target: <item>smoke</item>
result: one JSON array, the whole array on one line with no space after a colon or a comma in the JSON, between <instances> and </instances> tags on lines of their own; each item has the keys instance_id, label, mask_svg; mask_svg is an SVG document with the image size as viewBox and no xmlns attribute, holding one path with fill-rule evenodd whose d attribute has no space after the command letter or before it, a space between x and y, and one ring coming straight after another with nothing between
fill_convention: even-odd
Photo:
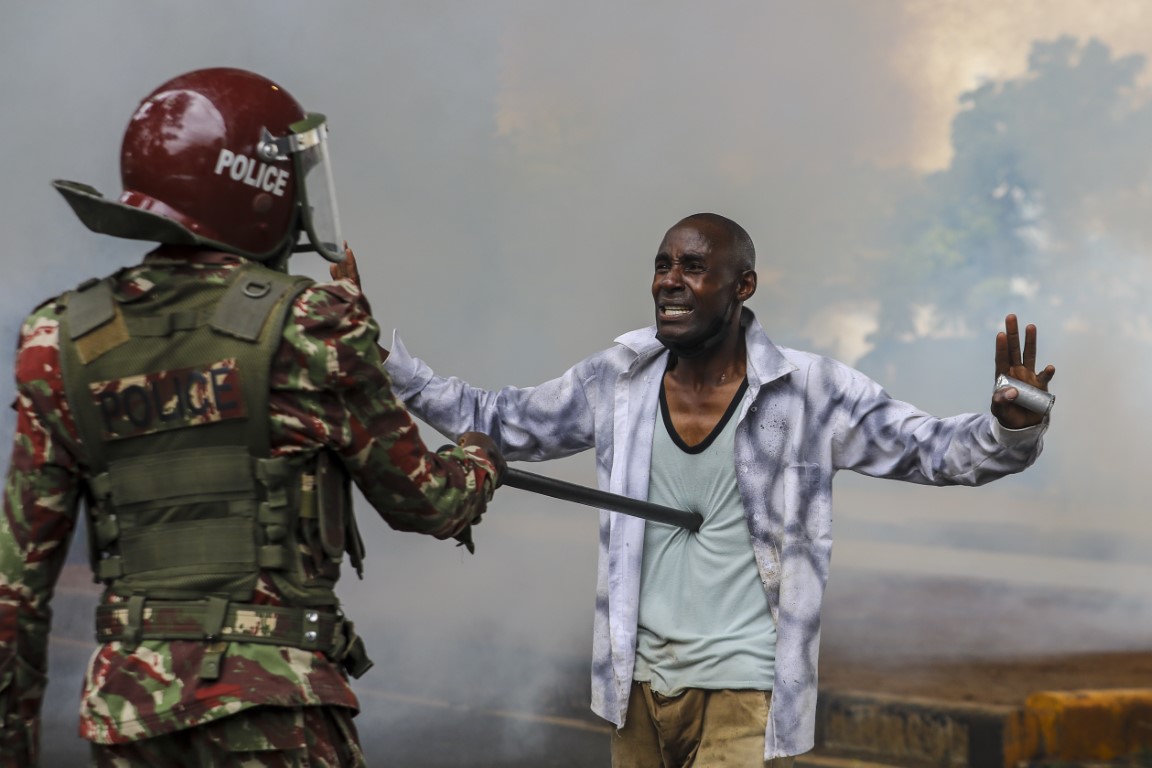
<instances>
[{"instance_id":1,"label":"smoke","mask_svg":"<svg viewBox=\"0 0 1152 768\"><path fill-rule=\"evenodd\" d=\"M6 134L0 145L0 217L9 236L0 330L12 350L19 320L41 299L138 260L147 246L88 234L47 184L53 178L76 179L116 194L119 138L135 103L165 78L196 67L226 65L251 68L282 82L305 106L329 115L342 217L382 327L398 327L409 347L439 370L485 386L536 384L652 318L647 290L653 254L665 229L687 213L711 209L742 222L758 244L760 287L751 304L777 343L829 353L859 366L897 395L940 415L987 408L994 332L1009 310L1040 326L1039 362L1056 364L1056 407L1044 457L1028 472L976 491L908 488L845 476L838 481L835 599L839 572L890 568L908 576L979 576L991 584L1072 585L1074 572L1106 594L1146 595L1150 484L1144 439L1152 332L1147 261L1152 183L1149 40L1144 3L1038 2L926 3L643 2L631 3L427 2L253 5L211 0L195 4L62 0L48 6L13 4L0 31ZM443 543L391 532L359 504L370 552L366 582L342 584L342 593L376 657L377 666L362 683L366 730L431 742L422 729L448 712L485 725L481 742L511 764L537 740L580 731L517 718L532 713L586 721L595 547L595 513L504 489L478 534L475 558ZM549 464L543 471L592 484L590 456ZM325 266L301 255L293 269L322 278ZM81 639L87 631L65 611L57 621ZM12 401L11 377L0 380L0 400ZM76 679L53 676L69 697ZM1134 620L1130 642L1146 630Z\"/></svg>"},{"instance_id":2,"label":"smoke","mask_svg":"<svg viewBox=\"0 0 1152 768\"><path fill-rule=\"evenodd\" d=\"M1035 43L1025 75L1008 81L988 83L961 96L962 109L953 125L954 158L948 168L922 179L890 219L891 239L882 246L892 257L873 272L869 292L881 305L879 328L872 338L877 349L861 362L862 367L903 392L915 392L905 376L935 379L925 388L950 393L951 367L926 374L923 359L933 345L945 354L968 358L989 347L993 324L1009 310L1039 326L1039 364L1054 361L1059 369L1054 387L1061 405L1041 470L1024 476L1084 503L1105 503L1101 514L1116 523L1142 508L1138 465L1145 454L1139 434L1126 425L1148 421L1149 406L1138 393L1150 370L1147 250L1152 230L1140 212L1152 204L1152 153L1144 140L1152 115L1148 90L1136 83L1147 67L1142 56L1115 57L1103 42L1065 39ZM1124 348L1122 365L1111 355Z\"/></svg>"}]
</instances>

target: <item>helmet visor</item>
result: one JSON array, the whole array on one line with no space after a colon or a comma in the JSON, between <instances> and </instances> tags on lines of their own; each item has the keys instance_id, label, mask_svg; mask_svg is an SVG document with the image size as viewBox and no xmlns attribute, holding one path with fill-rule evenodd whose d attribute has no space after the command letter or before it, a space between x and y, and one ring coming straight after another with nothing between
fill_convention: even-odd
<instances>
[{"instance_id":1,"label":"helmet visor","mask_svg":"<svg viewBox=\"0 0 1152 768\"><path fill-rule=\"evenodd\" d=\"M290 126L294 148L293 157L299 182L298 189L303 228L313 249L326 259L337 263L344 259L343 241L337 207L331 161L328 145L328 127L324 115L311 113L304 119Z\"/></svg>"}]
</instances>

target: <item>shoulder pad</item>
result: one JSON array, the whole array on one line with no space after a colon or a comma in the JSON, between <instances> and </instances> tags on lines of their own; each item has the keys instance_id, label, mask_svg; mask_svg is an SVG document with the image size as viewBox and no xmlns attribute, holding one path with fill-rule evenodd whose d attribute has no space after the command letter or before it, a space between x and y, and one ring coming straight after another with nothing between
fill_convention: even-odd
<instances>
[{"instance_id":1,"label":"shoulder pad","mask_svg":"<svg viewBox=\"0 0 1152 768\"><path fill-rule=\"evenodd\" d=\"M83 282L73 291L66 295L69 319L68 323L70 338L78 339L113 319L116 313L110 281L93 278Z\"/></svg>"}]
</instances>

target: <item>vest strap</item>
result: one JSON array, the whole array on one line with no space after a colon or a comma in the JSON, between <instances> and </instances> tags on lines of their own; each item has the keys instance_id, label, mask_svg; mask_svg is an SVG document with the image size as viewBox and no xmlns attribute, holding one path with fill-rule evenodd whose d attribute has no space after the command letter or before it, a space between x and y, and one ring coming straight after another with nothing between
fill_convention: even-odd
<instances>
[{"instance_id":1,"label":"vest strap","mask_svg":"<svg viewBox=\"0 0 1152 768\"><path fill-rule=\"evenodd\" d=\"M116 508L135 503L181 498L186 502L209 493L226 494L250 492L255 497L255 485L251 472L249 455L245 447L225 447L188 449L115 461L109 465L111 499Z\"/></svg>"},{"instance_id":2,"label":"vest strap","mask_svg":"<svg viewBox=\"0 0 1152 768\"><path fill-rule=\"evenodd\" d=\"M149 526L120 531L119 539L121 556L131 572L136 574L160 571L170 572L174 588L183 580L193 583L205 572L222 574L247 572L257 563L251 521L240 518L217 518L169 523L163 526Z\"/></svg>"},{"instance_id":3,"label":"vest strap","mask_svg":"<svg viewBox=\"0 0 1152 768\"><path fill-rule=\"evenodd\" d=\"M206 324L212 314L210 310L201 309L172 312L160 315L133 318L126 324L133 337L166 337L180 331L192 331Z\"/></svg>"},{"instance_id":4,"label":"vest strap","mask_svg":"<svg viewBox=\"0 0 1152 768\"><path fill-rule=\"evenodd\" d=\"M142 638L143 613L145 598L141 595L133 595L128 599L126 610L126 623L123 641L126 650L130 652L137 648Z\"/></svg>"},{"instance_id":5,"label":"vest strap","mask_svg":"<svg viewBox=\"0 0 1152 768\"><path fill-rule=\"evenodd\" d=\"M204 617L204 629L205 639L214 640L220 638L226 617L229 603L227 599L217 596L211 596L206 599L206 605Z\"/></svg>"},{"instance_id":6,"label":"vest strap","mask_svg":"<svg viewBox=\"0 0 1152 768\"><path fill-rule=\"evenodd\" d=\"M96 520L92 524L94 530L95 542L98 548L102 550L106 549L119 537L120 531L118 518L113 515L101 514L94 516Z\"/></svg>"},{"instance_id":7,"label":"vest strap","mask_svg":"<svg viewBox=\"0 0 1152 768\"><path fill-rule=\"evenodd\" d=\"M288 552L283 545L275 544L269 544L260 546L258 553L257 561L262 569L277 570L285 570L289 568L290 564L290 557Z\"/></svg>"},{"instance_id":8,"label":"vest strap","mask_svg":"<svg viewBox=\"0 0 1152 768\"><path fill-rule=\"evenodd\" d=\"M344 624L344 642L340 654L336 657L342 664L349 675L358 679L375 664L368 656L363 640L354 630L353 622L346 620Z\"/></svg>"},{"instance_id":9,"label":"vest strap","mask_svg":"<svg viewBox=\"0 0 1152 768\"><path fill-rule=\"evenodd\" d=\"M124 574L123 562L120 556L110 556L96 561L95 574L97 579L103 581L121 578Z\"/></svg>"},{"instance_id":10,"label":"vest strap","mask_svg":"<svg viewBox=\"0 0 1152 768\"><path fill-rule=\"evenodd\" d=\"M217 680L220 675L223 658L227 651L229 643L225 641L214 641L206 644L199 671L198 677L203 680Z\"/></svg>"}]
</instances>

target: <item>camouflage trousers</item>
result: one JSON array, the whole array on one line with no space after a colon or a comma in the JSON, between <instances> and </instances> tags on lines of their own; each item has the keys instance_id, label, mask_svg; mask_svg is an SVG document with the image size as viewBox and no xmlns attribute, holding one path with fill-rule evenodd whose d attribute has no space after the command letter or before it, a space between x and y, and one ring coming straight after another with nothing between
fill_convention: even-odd
<instances>
[{"instance_id":1,"label":"camouflage trousers","mask_svg":"<svg viewBox=\"0 0 1152 768\"><path fill-rule=\"evenodd\" d=\"M91 765L95 768L154 768L158 766L177 768L360 768L366 766L350 710L338 707L311 706L302 708L255 707L207 724L125 744L109 745L91 744Z\"/></svg>"},{"instance_id":2,"label":"camouflage trousers","mask_svg":"<svg viewBox=\"0 0 1152 768\"><path fill-rule=\"evenodd\" d=\"M792 768L795 758L787 757L764 761L765 735L771 699L771 691L688 689L676 696L664 696L651 690L649 684L633 681L624 727L613 732L611 746L611 764L613 768L688 768L721 764L737 768Z\"/></svg>"}]
</instances>

